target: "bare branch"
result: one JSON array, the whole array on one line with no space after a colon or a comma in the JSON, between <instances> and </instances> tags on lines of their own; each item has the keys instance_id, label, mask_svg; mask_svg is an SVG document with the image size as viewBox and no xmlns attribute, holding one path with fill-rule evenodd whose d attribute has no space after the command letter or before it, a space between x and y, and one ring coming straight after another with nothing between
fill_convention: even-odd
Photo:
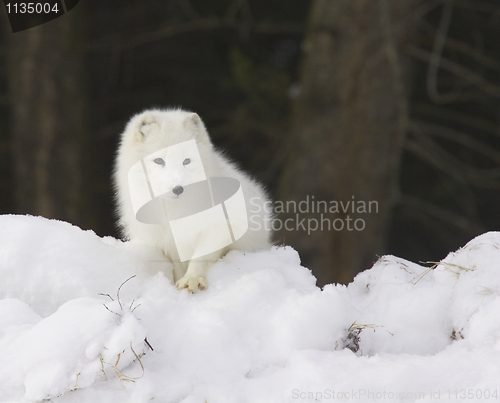
<instances>
[{"instance_id":1,"label":"bare branch","mask_svg":"<svg viewBox=\"0 0 500 403\"><path fill-rule=\"evenodd\" d=\"M422 5L417 8L414 14L414 20L419 21L421 21L423 17L440 5L442 4L444 0L431 0L427 2L423 2Z\"/></svg>"},{"instance_id":2,"label":"bare branch","mask_svg":"<svg viewBox=\"0 0 500 403\"><path fill-rule=\"evenodd\" d=\"M499 12L498 11L498 6L494 5L491 3L485 1L477 0L458 0L457 2L457 6L462 8L489 13Z\"/></svg>"},{"instance_id":3,"label":"bare branch","mask_svg":"<svg viewBox=\"0 0 500 403\"><path fill-rule=\"evenodd\" d=\"M110 312L120 317L123 315L118 314L118 313L111 310L104 304L102 305Z\"/></svg>"},{"instance_id":4,"label":"bare branch","mask_svg":"<svg viewBox=\"0 0 500 403\"><path fill-rule=\"evenodd\" d=\"M445 95L440 95L437 89L437 76L441 62L443 50L449 26L451 21L453 6L453 0L445 0L442 16L440 21L431 56L428 64L427 81L427 91L430 99L437 103L448 102L449 94Z\"/></svg>"},{"instance_id":5,"label":"bare branch","mask_svg":"<svg viewBox=\"0 0 500 403\"><path fill-rule=\"evenodd\" d=\"M390 16L390 8L387 0L379 0L380 10L380 22L383 33L387 58L391 67L394 79L393 82L394 96L398 101L397 105L398 111L398 123L400 132L400 137L401 141L406 131L408 124L408 111L407 98L405 95L401 65L396 44L394 39L394 35L391 29L392 25L393 25Z\"/></svg>"},{"instance_id":6,"label":"bare branch","mask_svg":"<svg viewBox=\"0 0 500 403\"><path fill-rule=\"evenodd\" d=\"M402 195L400 201L401 204L409 208L418 210L435 219L439 220L468 233L483 233L486 229L463 216L449 210L415 197L407 195Z\"/></svg>"},{"instance_id":7,"label":"bare branch","mask_svg":"<svg viewBox=\"0 0 500 403\"><path fill-rule=\"evenodd\" d=\"M154 350L150 343L148 342L147 337L144 339L144 341L151 350L151 351L155 351Z\"/></svg>"},{"instance_id":8,"label":"bare branch","mask_svg":"<svg viewBox=\"0 0 500 403\"><path fill-rule=\"evenodd\" d=\"M118 38L114 35L95 42L94 44L90 45L90 50L107 52L110 48L121 51L130 49L153 42L192 32L225 28L228 29L241 29L241 22L234 20L227 20L215 17L210 17L164 27L154 31L138 35L132 38ZM262 34L300 34L304 32L305 28L304 24L288 23L279 23L262 22L253 24L249 27L250 31Z\"/></svg>"},{"instance_id":9,"label":"bare branch","mask_svg":"<svg viewBox=\"0 0 500 403\"><path fill-rule=\"evenodd\" d=\"M452 49L468 55L472 58L486 67L496 71L500 71L500 63L493 59L484 55L482 52L475 48L464 42L449 38L448 38L446 42L446 46Z\"/></svg>"},{"instance_id":10,"label":"bare branch","mask_svg":"<svg viewBox=\"0 0 500 403\"><path fill-rule=\"evenodd\" d=\"M483 155L500 164L500 153L491 148L491 146L480 141L476 140L469 135L463 132L444 126L428 122L413 120L413 123L417 125L426 133L449 140L456 142L471 150Z\"/></svg>"},{"instance_id":11,"label":"bare branch","mask_svg":"<svg viewBox=\"0 0 500 403\"><path fill-rule=\"evenodd\" d=\"M121 289L123 285L133 278L137 276L135 275L133 275L123 282L119 287L117 291L117 299L120 307L123 311L123 309L122 305L120 301L120 297L119 294Z\"/></svg>"},{"instance_id":12,"label":"bare branch","mask_svg":"<svg viewBox=\"0 0 500 403\"><path fill-rule=\"evenodd\" d=\"M452 122L467 126L473 129L482 131L496 136L500 136L500 126L494 123L475 115L470 115L447 108L425 103L414 103L412 106L412 110L418 114L423 114L437 118L445 118Z\"/></svg>"},{"instance_id":13,"label":"bare branch","mask_svg":"<svg viewBox=\"0 0 500 403\"><path fill-rule=\"evenodd\" d=\"M461 78L462 78L470 83L475 85L484 92L489 95L497 97L500 97L500 87L487 81L481 76L448 59L441 58L440 63L440 67ZM429 62L431 59L432 55L429 51L413 46L408 46L406 49L407 53L416 58L422 60ZM444 95L440 95L440 99L444 101ZM447 101L448 103L456 99L451 98Z\"/></svg>"},{"instance_id":14,"label":"bare branch","mask_svg":"<svg viewBox=\"0 0 500 403\"><path fill-rule=\"evenodd\" d=\"M484 169L473 167L462 162L441 147L428 136L424 134L412 127L413 139L408 139L405 143L405 148L426 161L431 165L442 171L461 183L468 183L473 186L487 188L496 189L500 188L500 168Z\"/></svg>"},{"instance_id":15,"label":"bare branch","mask_svg":"<svg viewBox=\"0 0 500 403\"><path fill-rule=\"evenodd\" d=\"M411 152L439 170L443 172L453 178L457 181L462 183L466 183L464 176L459 172L455 170L453 166L440 159L436 156L432 155L427 148L423 146L421 142L415 140L407 139L404 144L404 148Z\"/></svg>"},{"instance_id":16,"label":"bare branch","mask_svg":"<svg viewBox=\"0 0 500 403\"><path fill-rule=\"evenodd\" d=\"M450 49L455 50L468 56L484 66L493 70L500 71L500 63L494 59L484 55L480 50L476 48L471 46L465 42L461 41L448 37L446 37L445 46ZM425 32L430 35L434 37L438 32L426 21L420 21L420 28Z\"/></svg>"}]
</instances>

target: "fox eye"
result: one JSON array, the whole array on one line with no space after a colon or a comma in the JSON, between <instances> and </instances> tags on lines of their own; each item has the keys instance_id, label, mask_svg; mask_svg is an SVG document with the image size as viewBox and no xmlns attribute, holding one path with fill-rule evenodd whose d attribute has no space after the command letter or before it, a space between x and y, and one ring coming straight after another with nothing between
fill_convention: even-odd
<instances>
[{"instance_id":1,"label":"fox eye","mask_svg":"<svg viewBox=\"0 0 500 403\"><path fill-rule=\"evenodd\" d=\"M192 161L188 158L187 158L183 161L183 165L187 165Z\"/></svg>"},{"instance_id":2,"label":"fox eye","mask_svg":"<svg viewBox=\"0 0 500 403\"><path fill-rule=\"evenodd\" d=\"M161 158L158 158L154 159L154 162L159 165L163 166L165 165L165 161Z\"/></svg>"}]
</instances>

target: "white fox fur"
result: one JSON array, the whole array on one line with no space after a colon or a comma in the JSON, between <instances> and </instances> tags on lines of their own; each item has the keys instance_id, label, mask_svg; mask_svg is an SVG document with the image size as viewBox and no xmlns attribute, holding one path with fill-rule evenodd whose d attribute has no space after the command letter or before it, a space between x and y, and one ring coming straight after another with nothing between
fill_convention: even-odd
<instances>
[{"instance_id":1,"label":"white fox fur","mask_svg":"<svg viewBox=\"0 0 500 403\"><path fill-rule=\"evenodd\" d=\"M139 241L163 253L174 264L174 280L179 289L188 288L190 293L207 287L206 276L211 265L229 251L234 249L249 252L270 248L269 214L264 205L268 199L262 187L225 158L221 153L215 150L203 123L197 114L178 109L152 109L134 116L127 125L121 137L114 170L114 178L120 227L125 238ZM146 224L139 222L135 216L129 191L128 173L131 167L138 161L157 151L192 139L196 140L206 177L228 177L236 179L240 182L246 204L248 219L253 223L244 235L229 246L198 259L185 262L180 262L172 233L168 225ZM182 175L175 174L168 166L158 167L163 181L170 190L182 184ZM174 203L182 202L182 193ZM206 235L212 237L218 235L216 231Z\"/></svg>"}]
</instances>

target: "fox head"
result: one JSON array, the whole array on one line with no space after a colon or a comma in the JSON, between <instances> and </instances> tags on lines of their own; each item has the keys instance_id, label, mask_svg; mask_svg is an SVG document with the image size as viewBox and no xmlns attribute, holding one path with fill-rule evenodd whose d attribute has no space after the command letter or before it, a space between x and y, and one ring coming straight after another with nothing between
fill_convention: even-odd
<instances>
[{"instance_id":1,"label":"fox head","mask_svg":"<svg viewBox=\"0 0 500 403\"><path fill-rule=\"evenodd\" d=\"M179 198L184 192L184 188L191 184L206 180L206 175L198 148L195 140L191 139L168 147L157 151L146 156L142 161L143 167L146 171L151 185L153 194L156 196L160 195L172 199Z\"/></svg>"},{"instance_id":2,"label":"fox head","mask_svg":"<svg viewBox=\"0 0 500 403\"><path fill-rule=\"evenodd\" d=\"M212 150L213 146L203 123L197 114L180 110L150 110L135 116L128 125L122 140L133 154L133 161L142 161L143 167L147 173L152 192L156 196L163 195L170 199L181 198L185 187L190 184L205 180L211 166Z\"/></svg>"}]
</instances>

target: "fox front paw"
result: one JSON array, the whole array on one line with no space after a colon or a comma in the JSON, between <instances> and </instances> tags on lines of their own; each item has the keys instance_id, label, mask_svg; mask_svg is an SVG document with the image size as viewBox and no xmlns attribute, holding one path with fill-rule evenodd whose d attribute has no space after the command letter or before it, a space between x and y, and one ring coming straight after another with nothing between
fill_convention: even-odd
<instances>
[{"instance_id":1,"label":"fox front paw","mask_svg":"<svg viewBox=\"0 0 500 403\"><path fill-rule=\"evenodd\" d=\"M207 285L207 280L203 277L189 277L185 276L176 282L176 285L177 289L181 290L187 288L189 293L195 293L199 290L203 290L206 289Z\"/></svg>"}]
</instances>

